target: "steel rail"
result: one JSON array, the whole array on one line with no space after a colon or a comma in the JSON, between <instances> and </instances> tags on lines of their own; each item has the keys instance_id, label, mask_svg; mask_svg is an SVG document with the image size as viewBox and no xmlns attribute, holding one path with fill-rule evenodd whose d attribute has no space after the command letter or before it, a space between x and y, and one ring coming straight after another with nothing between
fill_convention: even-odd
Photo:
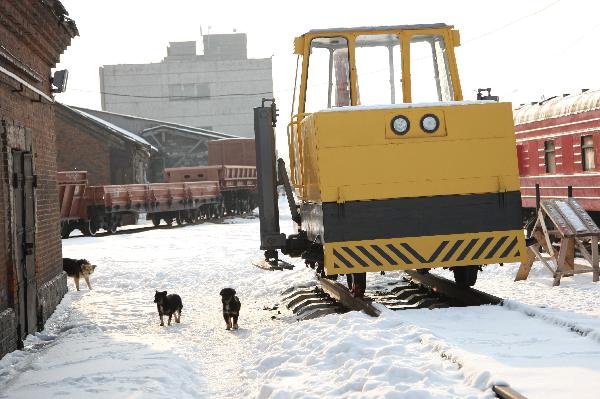
<instances>
[{"instance_id":1,"label":"steel rail","mask_svg":"<svg viewBox=\"0 0 600 399\"><path fill-rule=\"evenodd\" d=\"M439 276L434 275L430 273L422 274L413 270L407 270L403 271L410 277L411 282L421 285L430 289L436 293L451 300L453 306L476 306L488 304L499 305L503 304L503 299L472 288L462 288L457 286L454 282Z\"/></svg>"}]
</instances>

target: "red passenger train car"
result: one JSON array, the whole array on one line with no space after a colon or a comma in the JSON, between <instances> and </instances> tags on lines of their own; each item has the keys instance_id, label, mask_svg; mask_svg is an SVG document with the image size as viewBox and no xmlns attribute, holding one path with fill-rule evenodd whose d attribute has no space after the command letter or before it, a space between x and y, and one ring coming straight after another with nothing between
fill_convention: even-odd
<instances>
[{"instance_id":1,"label":"red passenger train car","mask_svg":"<svg viewBox=\"0 0 600 399\"><path fill-rule=\"evenodd\" d=\"M523 106L514 111L514 116L523 208L531 216L536 206L536 184L539 184L540 198L563 198L568 196L568 187L572 186L572 196L587 210L597 223L600 221L600 90L592 91L583 91L577 94L550 98L541 102Z\"/></svg>"}]
</instances>

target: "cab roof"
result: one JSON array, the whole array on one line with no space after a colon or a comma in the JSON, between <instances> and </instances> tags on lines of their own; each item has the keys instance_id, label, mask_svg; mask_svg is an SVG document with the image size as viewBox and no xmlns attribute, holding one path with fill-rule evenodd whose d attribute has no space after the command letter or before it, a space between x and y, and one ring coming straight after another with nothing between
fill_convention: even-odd
<instances>
[{"instance_id":1,"label":"cab roof","mask_svg":"<svg viewBox=\"0 0 600 399\"><path fill-rule=\"evenodd\" d=\"M444 23L436 23L432 24L422 24L404 25L382 26L355 27L353 28L338 28L318 29L314 29L307 32L311 34L316 33L346 32L351 32L360 31L364 32L369 31L399 30L407 30L430 29L436 29L445 28L452 29L454 25L448 25Z\"/></svg>"}]
</instances>

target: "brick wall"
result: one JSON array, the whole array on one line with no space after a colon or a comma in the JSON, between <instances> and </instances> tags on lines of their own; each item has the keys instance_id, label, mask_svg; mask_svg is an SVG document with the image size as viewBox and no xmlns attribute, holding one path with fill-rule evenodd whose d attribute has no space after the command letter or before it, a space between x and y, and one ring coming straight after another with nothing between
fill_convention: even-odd
<instances>
[{"instance_id":1,"label":"brick wall","mask_svg":"<svg viewBox=\"0 0 600 399\"><path fill-rule=\"evenodd\" d=\"M34 307L43 304L46 309L34 308L39 323L43 324L55 308L67 289L62 268L57 186L56 181L56 139L54 131L54 105L46 100L39 101L40 95L19 83L8 74L0 71L0 279L0 356L13 349L18 341L17 324L19 320L19 299L17 295L15 271L17 267L15 254L21 249L16 246L15 216L12 190L12 150L32 151L34 173L37 177L37 186L34 193L35 219L34 241L35 245L35 278L38 290ZM50 70L58 62L60 53L69 45L71 38L77 34L76 28L60 15L60 4L54 0L1 0L0 5L0 33L1 43L0 66L45 94L50 95ZM39 328L39 324L31 327Z\"/></svg>"},{"instance_id":2,"label":"brick wall","mask_svg":"<svg viewBox=\"0 0 600 399\"><path fill-rule=\"evenodd\" d=\"M88 183L91 185L98 185L111 184L110 155L110 151L106 136L103 140L100 136L96 136L91 133L90 129L73 120L72 116L67 114L69 111L61 110L57 107L56 120L57 146L57 155L58 171L64 171L75 170L88 171Z\"/></svg>"}]
</instances>

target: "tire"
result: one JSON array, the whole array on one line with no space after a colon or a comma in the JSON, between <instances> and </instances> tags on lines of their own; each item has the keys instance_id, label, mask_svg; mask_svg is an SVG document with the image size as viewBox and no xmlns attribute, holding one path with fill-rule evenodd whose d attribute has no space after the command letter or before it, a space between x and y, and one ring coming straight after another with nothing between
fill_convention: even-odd
<instances>
[{"instance_id":1,"label":"tire","mask_svg":"<svg viewBox=\"0 0 600 399\"><path fill-rule=\"evenodd\" d=\"M108 226L108 230L109 234L115 234L117 232L118 228L119 227L115 224L112 224Z\"/></svg>"},{"instance_id":2,"label":"tire","mask_svg":"<svg viewBox=\"0 0 600 399\"><path fill-rule=\"evenodd\" d=\"M61 238L63 239L67 239L73 230L72 225L71 227L70 223L68 223L61 226Z\"/></svg>"},{"instance_id":3,"label":"tire","mask_svg":"<svg viewBox=\"0 0 600 399\"><path fill-rule=\"evenodd\" d=\"M461 267L456 267L452 268L456 285L461 288L466 288L474 286L476 282L479 269L479 266L465 266Z\"/></svg>"}]
</instances>

